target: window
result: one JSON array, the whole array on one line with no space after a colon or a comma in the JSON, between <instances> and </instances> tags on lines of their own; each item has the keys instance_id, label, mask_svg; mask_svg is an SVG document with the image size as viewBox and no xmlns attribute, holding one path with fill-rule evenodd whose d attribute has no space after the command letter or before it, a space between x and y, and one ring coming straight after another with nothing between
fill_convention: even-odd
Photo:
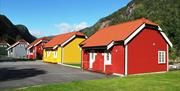
<instances>
[{"instance_id":1,"label":"window","mask_svg":"<svg viewBox=\"0 0 180 91\"><path fill-rule=\"evenodd\" d=\"M47 51L47 57L50 56L50 51Z\"/></svg>"},{"instance_id":2,"label":"window","mask_svg":"<svg viewBox=\"0 0 180 91\"><path fill-rule=\"evenodd\" d=\"M110 57L109 59L110 53L107 53L107 59L109 62Z\"/></svg>"},{"instance_id":3,"label":"window","mask_svg":"<svg viewBox=\"0 0 180 91\"><path fill-rule=\"evenodd\" d=\"M158 63L165 63L165 51L158 51Z\"/></svg>"},{"instance_id":4,"label":"window","mask_svg":"<svg viewBox=\"0 0 180 91\"><path fill-rule=\"evenodd\" d=\"M109 51L105 51L104 54L105 65L106 64L111 64L111 53Z\"/></svg>"},{"instance_id":5,"label":"window","mask_svg":"<svg viewBox=\"0 0 180 91\"><path fill-rule=\"evenodd\" d=\"M54 57L57 58L57 51L54 51Z\"/></svg>"},{"instance_id":6,"label":"window","mask_svg":"<svg viewBox=\"0 0 180 91\"><path fill-rule=\"evenodd\" d=\"M91 55L91 59L94 59L94 52L92 52Z\"/></svg>"}]
</instances>

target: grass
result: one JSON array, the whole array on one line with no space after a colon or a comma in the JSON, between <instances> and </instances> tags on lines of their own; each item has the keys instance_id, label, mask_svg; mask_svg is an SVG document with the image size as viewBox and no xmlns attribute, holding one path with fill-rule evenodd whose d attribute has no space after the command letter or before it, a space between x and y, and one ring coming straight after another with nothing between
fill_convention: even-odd
<instances>
[{"instance_id":1,"label":"grass","mask_svg":"<svg viewBox=\"0 0 180 91\"><path fill-rule=\"evenodd\" d=\"M68 65L77 66L77 67L81 67L81 64L66 64Z\"/></svg>"},{"instance_id":2,"label":"grass","mask_svg":"<svg viewBox=\"0 0 180 91\"><path fill-rule=\"evenodd\" d=\"M180 71L170 71L170 72L159 74L138 75L134 75L122 78L120 77L110 78L106 78L97 80L79 81L64 83L49 84L45 85L41 85L29 87L14 89L6 90L9 91L180 91Z\"/></svg>"}]
</instances>

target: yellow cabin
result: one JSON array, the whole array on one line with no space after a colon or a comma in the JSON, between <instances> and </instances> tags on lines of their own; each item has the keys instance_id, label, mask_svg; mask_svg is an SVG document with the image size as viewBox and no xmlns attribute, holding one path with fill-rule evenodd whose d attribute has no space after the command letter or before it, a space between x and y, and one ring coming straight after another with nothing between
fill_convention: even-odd
<instances>
[{"instance_id":1,"label":"yellow cabin","mask_svg":"<svg viewBox=\"0 0 180 91\"><path fill-rule=\"evenodd\" d=\"M86 36L83 34L79 32L69 32L71 33L61 34L54 37L54 38L44 45L43 56L43 61L46 62L56 63L71 64L80 64L81 62L81 48L79 46L80 43L86 39Z\"/></svg>"}]
</instances>

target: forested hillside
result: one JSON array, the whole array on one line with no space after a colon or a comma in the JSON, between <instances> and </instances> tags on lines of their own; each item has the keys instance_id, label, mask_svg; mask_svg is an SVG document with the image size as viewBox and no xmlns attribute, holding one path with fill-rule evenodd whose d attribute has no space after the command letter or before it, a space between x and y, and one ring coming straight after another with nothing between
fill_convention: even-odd
<instances>
[{"instance_id":1,"label":"forested hillside","mask_svg":"<svg viewBox=\"0 0 180 91\"><path fill-rule=\"evenodd\" d=\"M110 15L99 20L97 23L90 27L86 28L80 31L82 32L89 36L96 32L98 30L105 27L123 22L131 20L133 20L144 17L160 25L160 26L170 39L174 46L175 47L170 50L170 57L173 59L177 58L178 55L180 58L180 0L132 0L128 5L122 8Z\"/></svg>"},{"instance_id":2,"label":"forested hillside","mask_svg":"<svg viewBox=\"0 0 180 91\"><path fill-rule=\"evenodd\" d=\"M30 43L34 41L36 38L37 37L35 37L29 33L29 31L26 26L20 24L18 25L14 25L5 15L1 15L0 13L0 42L3 41L5 41L9 43L10 44L12 44L16 42L17 40L22 39L23 39Z\"/></svg>"}]
</instances>

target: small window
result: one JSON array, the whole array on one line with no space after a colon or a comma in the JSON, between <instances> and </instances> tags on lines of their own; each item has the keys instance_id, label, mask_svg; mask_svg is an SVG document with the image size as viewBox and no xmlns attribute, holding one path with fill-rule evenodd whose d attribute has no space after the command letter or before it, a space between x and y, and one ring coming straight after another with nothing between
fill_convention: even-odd
<instances>
[{"instance_id":1,"label":"small window","mask_svg":"<svg viewBox=\"0 0 180 91\"><path fill-rule=\"evenodd\" d=\"M54 57L57 58L57 51L54 51Z\"/></svg>"},{"instance_id":2,"label":"small window","mask_svg":"<svg viewBox=\"0 0 180 91\"><path fill-rule=\"evenodd\" d=\"M26 46L24 44L20 44L21 48L22 47Z\"/></svg>"},{"instance_id":3,"label":"small window","mask_svg":"<svg viewBox=\"0 0 180 91\"><path fill-rule=\"evenodd\" d=\"M94 54L93 56L94 53L91 54L91 59L94 59Z\"/></svg>"},{"instance_id":4,"label":"small window","mask_svg":"<svg viewBox=\"0 0 180 91\"><path fill-rule=\"evenodd\" d=\"M158 51L158 63L166 63L165 60L165 51Z\"/></svg>"},{"instance_id":5,"label":"small window","mask_svg":"<svg viewBox=\"0 0 180 91\"><path fill-rule=\"evenodd\" d=\"M104 60L106 65L110 65L111 63L111 52L109 51L104 51Z\"/></svg>"},{"instance_id":6,"label":"small window","mask_svg":"<svg viewBox=\"0 0 180 91\"><path fill-rule=\"evenodd\" d=\"M47 57L50 56L50 51L47 51Z\"/></svg>"},{"instance_id":7,"label":"small window","mask_svg":"<svg viewBox=\"0 0 180 91\"><path fill-rule=\"evenodd\" d=\"M109 62L110 57L109 59L110 53L107 53L107 59Z\"/></svg>"}]
</instances>

